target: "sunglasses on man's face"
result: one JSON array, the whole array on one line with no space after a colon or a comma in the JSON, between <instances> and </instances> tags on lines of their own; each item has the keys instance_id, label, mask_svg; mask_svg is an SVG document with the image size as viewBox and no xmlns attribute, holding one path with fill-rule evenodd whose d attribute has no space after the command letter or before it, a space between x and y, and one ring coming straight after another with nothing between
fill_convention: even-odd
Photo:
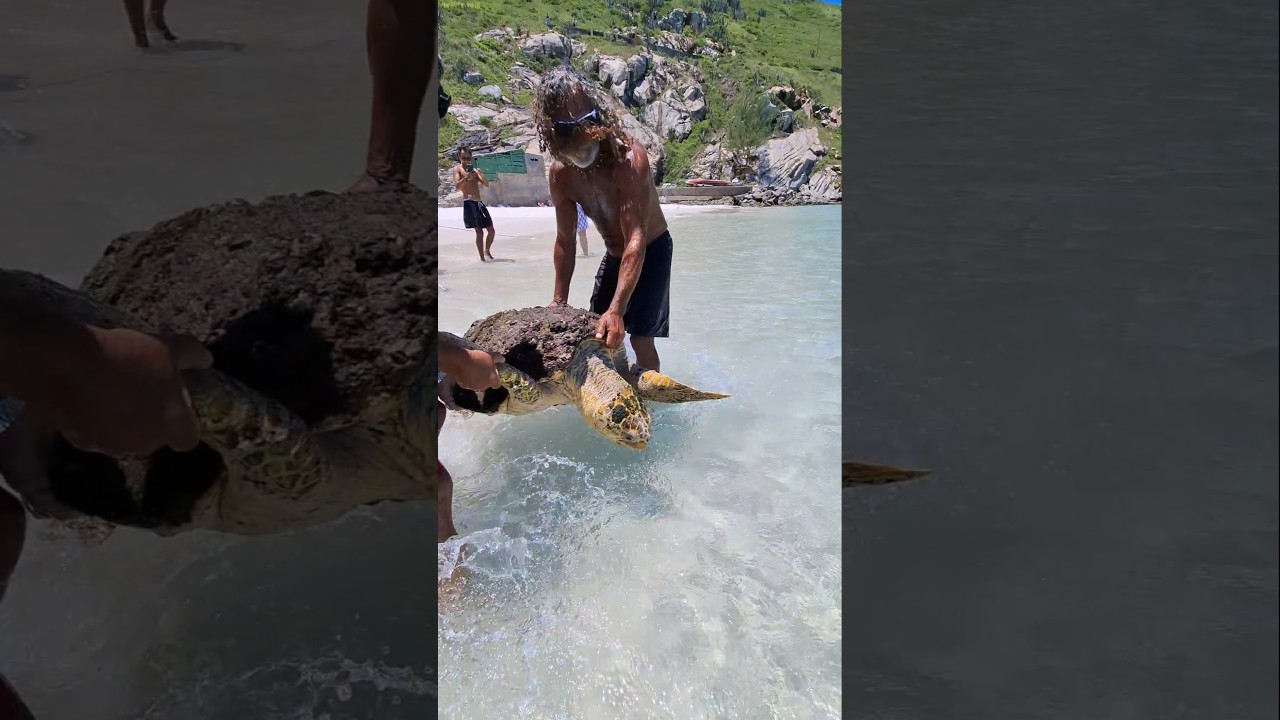
<instances>
[{"instance_id":1,"label":"sunglasses on man's face","mask_svg":"<svg viewBox=\"0 0 1280 720\"><path fill-rule=\"evenodd\" d=\"M567 138L572 136L582 127L587 124L599 126L605 124L599 109L593 109L575 120L553 121L553 128L556 135L562 138Z\"/></svg>"}]
</instances>

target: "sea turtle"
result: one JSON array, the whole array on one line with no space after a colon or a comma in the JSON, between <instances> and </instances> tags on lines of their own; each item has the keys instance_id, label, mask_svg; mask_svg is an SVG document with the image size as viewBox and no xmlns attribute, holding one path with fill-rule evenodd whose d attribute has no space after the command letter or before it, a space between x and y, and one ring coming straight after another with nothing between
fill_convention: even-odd
<instances>
[{"instance_id":1,"label":"sea turtle","mask_svg":"<svg viewBox=\"0 0 1280 720\"><path fill-rule=\"evenodd\" d=\"M211 347L214 369L186 373L185 382L203 431L201 445L186 454L164 449L145 457L116 458L77 450L25 412L0 439L0 472L35 513L71 521L143 528L164 536L199 528L242 534L262 534L318 524L365 505L386 501L434 501L436 486L435 212L428 196L420 191L338 195L322 193L270 198L258 204L235 202L196 210L113 242L77 292L29 272L10 274L95 326L190 332Z\"/></svg>"},{"instance_id":2,"label":"sea turtle","mask_svg":"<svg viewBox=\"0 0 1280 720\"><path fill-rule=\"evenodd\" d=\"M456 408L487 414L525 415L560 405L575 405L589 426L618 445L642 451L650 441L650 416L644 402L681 403L725 398L729 395L694 389L658 372L631 365L624 348L610 350L594 337L598 314L565 305L503 311L474 322L462 339L450 334L452 341L505 356L497 371L504 387L480 395L445 381L442 392Z\"/></svg>"}]
</instances>

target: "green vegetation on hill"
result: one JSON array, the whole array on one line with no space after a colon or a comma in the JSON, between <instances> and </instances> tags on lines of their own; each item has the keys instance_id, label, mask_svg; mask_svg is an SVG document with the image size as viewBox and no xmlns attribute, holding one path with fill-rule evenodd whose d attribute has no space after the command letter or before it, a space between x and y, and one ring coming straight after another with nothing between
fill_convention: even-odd
<instances>
[{"instance_id":1,"label":"green vegetation on hill","mask_svg":"<svg viewBox=\"0 0 1280 720\"><path fill-rule=\"evenodd\" d=\"M684 59L702 70L709 113L707 119L695 124L688 140L666 143L667 177L680 177L689 162L710 139L723 136L729 145L764 140L769 129L754 121L753 102L743 91L782 83L807 91L818 103L841 106L841 7L810 0L692 0L685 2L656 0L440 0L444 89L459 103L479 103L478 89L461 81L467 70L480 71L487 84L505 85L508 67L518 61L540 71L508 43L473 39L479 32L507 26L536 34L545 32L548 14L557 33L576 26L578 33L565 33L587 46L587 53L598 52L627 58L641 49L612 40L612 29L632 26L651 36L660 32L642 19L668 16L675 7L708 14L711 27L695 37L711 38L737 54L711 58L695 56ZM447 146L461 137L462 129L450 116L441 126L440 146ZM527 92L511 99L527 105ZM682 34L693 36L690 27Z\"/></svg>"}]
</instances>

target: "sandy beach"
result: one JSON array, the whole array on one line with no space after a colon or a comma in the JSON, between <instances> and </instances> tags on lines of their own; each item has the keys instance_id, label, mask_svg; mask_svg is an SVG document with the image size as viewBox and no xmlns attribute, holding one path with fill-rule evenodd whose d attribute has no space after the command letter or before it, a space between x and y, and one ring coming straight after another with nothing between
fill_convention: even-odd
<instances>
[{"instance_id":1,"label":"sandy beach","mask_svg":"<svg viewBox=\"0 0 1280 720\"><path fill-rule=\"evenodd\" d=\"M555 231L555 210L550 207L488 207L494 223L496 237L529 238L546 235L553 235ZM440 229L439 241L441 246L474 243L474 231L464 228L462 207L439 208L438 213ZM736 212L737 208L722 206L663 204L663 212L668 218L672 218L716 212ZM599 243L599 235L592 223L588 233L593 242Z\"/></svg>"}]
</instances>

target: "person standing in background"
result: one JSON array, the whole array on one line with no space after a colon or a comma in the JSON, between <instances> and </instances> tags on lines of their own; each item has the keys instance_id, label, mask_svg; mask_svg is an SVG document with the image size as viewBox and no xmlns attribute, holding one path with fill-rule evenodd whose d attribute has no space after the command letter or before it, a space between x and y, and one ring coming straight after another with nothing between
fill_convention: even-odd
<instances>
[{"instance_id":1,"label":"person standing in background","mask_svg":"<svg viewBox=\"0 0 1280 720\"><path fill-rule=\"evenodd\" d=\"M480 170L474 166L471 150L465 146L458 149L458 162L453 171L453 180L456 188L463 197L463 211L464 227L475 230L477 252L482 262L494 259L491 250L495 235L495 230L491 216L480 195L480 187L489 187L489 183Z\"/></svg>"},{"instance_id":2,"label":"person standing in background","mask_svg":"<svg viewBox=\"0 0 1280 720\"><path fill-rule=\"evenodd\" d=\"M177 39L167 25L165 18L165 8L167 0L150 0L150 13L146 12L145 4L146 0L124 0L124 6L131 31L134 37L135 46L141 49L147 49L151 47L149 35L149 30L157 32L166 43L174 43Z\"/></svg>"},{"instance_id":3,"label":"person standing in background","mask_svg":"<svg viewBox=\"0 0 1280 720\"><path fill-rule=\"evenodd\" d=\"M365 168L363 175L348 191L367 191L406 185L410 181L419 115L436 66L437 12L435 4L419 0L369 0L366 27L367 55L372 78L372 107Z\"/></svg>"},{"instance_id":4,"label":"person standing in background","mask_svg":"<svg viewBox=\"0 0 1280 720\"><path fill-rule=\"evenodd\" d=\"M580 204L575 203L577 210L577 237L584 257L589 257L587 236L588 220Z\"/></svg>"}]
</instances>

